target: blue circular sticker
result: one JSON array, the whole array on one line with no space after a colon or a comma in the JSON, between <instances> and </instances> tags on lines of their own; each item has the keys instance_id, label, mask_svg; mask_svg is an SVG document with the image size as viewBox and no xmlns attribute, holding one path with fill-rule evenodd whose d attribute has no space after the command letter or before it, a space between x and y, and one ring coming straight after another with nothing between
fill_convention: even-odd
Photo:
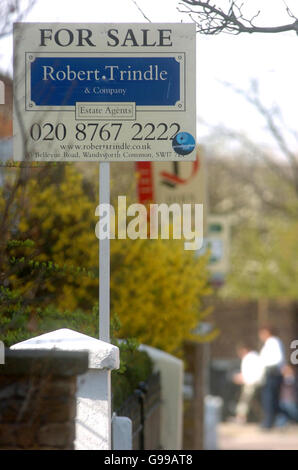
<instances>
[{"instance_id":1,"label":"blue circular sticker","mask_svg":"<svg viewBox=\"0 0 298 470\"><path fill-rule=\"evenodd\" d=\"M172 146L175 152L181 155L186 155L190 153L194 150L195 146L195 140L193 136L189 133L185 132L179 132L175 137L172 142Z\"/></svg>"}]
</instances>

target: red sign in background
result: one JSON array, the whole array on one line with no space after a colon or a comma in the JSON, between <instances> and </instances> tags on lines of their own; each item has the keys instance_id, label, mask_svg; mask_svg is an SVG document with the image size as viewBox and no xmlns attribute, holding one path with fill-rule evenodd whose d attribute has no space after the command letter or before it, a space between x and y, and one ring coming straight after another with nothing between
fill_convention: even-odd
<instances>
[{"instance_id":1,"label":"red sign in background","mask_svg":"<svg viewBox=\"0 0 298 470\"><path fill-rule=\"evenodd\" d=\"M154 202L153 170L151 162L136 162L136 168L138 176L137 189L137 194L139 203L144 204L149 204Z\"/></svg>"}]
</instances>

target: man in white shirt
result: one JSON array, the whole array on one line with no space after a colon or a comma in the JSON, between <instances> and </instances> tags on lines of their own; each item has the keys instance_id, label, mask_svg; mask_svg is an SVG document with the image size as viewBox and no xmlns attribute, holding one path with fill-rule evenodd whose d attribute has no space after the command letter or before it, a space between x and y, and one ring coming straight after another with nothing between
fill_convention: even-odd
<instances>
[{"instance_id":1,"label":"man in white shirt","mask_svg":"<svg viewBox=\"0 0 298 470\"><path fill-rule=\"evenodd\" d=\"M272 328L268 326L265 326L259 329L259 338L263 344L263 346L260 352L260 357L264 370L264 383L262 391L262 402L264 417L262 427L266 429L271 429L274 425L275 419L279 410L279 402L282 379L282 369L285 364L285 355L282 341L274 335Z\"/></svg>"},{"instance_id":2,"label":"man in white shirt","mask_svg":"<svg viewBox=\"0 0 298 470\"><path fill-rule=\"evenodd\" d=\"M257 388L260 384L263 376L263 370L259 355L259 354L246 344L239 344L237 348L237 353L241 360L240 372L234 376L234 382L242 386L240 397L236 409L236 418L237 422L244 423L247 421L248 413Z\"/></svg>"}]
</instances>

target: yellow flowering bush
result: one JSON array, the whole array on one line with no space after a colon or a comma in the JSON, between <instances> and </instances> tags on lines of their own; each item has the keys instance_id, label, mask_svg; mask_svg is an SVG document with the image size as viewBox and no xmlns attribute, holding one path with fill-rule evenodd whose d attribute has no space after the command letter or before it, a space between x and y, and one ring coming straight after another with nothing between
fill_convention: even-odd
<instances>
[{"instance_id":1,"label":"yellow flowering bush","mask_svg":"<svg viewBox=\"0 0 298 470\"><path fill-rule=\"evenodd\" d=\"M38 306L26 309L26 314L32 323L32 316L38 308L53 305L60 311L74 312L78 309L86 314L86 324L89 324L92 308L98 300L98 240L95 235L95 226L98 220L95 216L95 210L98 200L97 173L93 180L84 178L81 169L74 165L48 166L46 171L36 168L24 188L18 190L14 211L15 237L24 240L34 240L35 259L44 267L44 275L39 279L39 272L33 269L35 265L31 261L32 276L24 269L20 272L13 272L9 278L10 288L17 289L19 293L38 297ZM117 336L122 338L133 337L139 341L171 352L177 353L186 339L193 338L192 331L206 314L202 306L202 298L209 293L206 257L196 258L193 251L185 251L182 240L117 240L111 240L111 313L117 315L121 326ZM53 268L55 272L47 275L47 268ZM80 325L83 317L80 313ZM55 323L58 317L55 312Z\"/></svg>"},{"instance_id":2,"label":"yellow flowering bush","mask_svg":"<svg viewBox=\"0 0 298 470\"><path fill-rule=\"evenodd\" d=\"M34 239L38 253L38 260L43 261L50 260L61 268L65 267L65 273L59 274L55 277L51 276L46 279L42 289L50 294L50 299L61 309L73 310L77 308L90 309L97 300L98 284L98 241L95 236L94 230L95 222L94 216L95 204L91 197L86 192L82 175L73 165L67 165L50 168L47 176L42 179L35 177L30 179L26 193L27 203L24 207L19 225L20 232L28 238ZM80 268L85 268L90 274L80 271Z\"/></svg>"},{"instance_id":3,"label":"yellow flowering bush","mask_svg":"<svg viewBox=\"0 0 298 470\"><path fill-rule=\"evenodd\" d=\"M111 299L112 311L116 312L120 320L121 326L119 335L123 337L135 337L141 342L162 349L171 353L178 353L184 341L195 338L192 331L207 313L202 306L202 298L210 293L207 281L208 276L206 267L207 261L206 257L196 258L193 251L185 251L181 240L116 240L111 242L112 252L111 266L112 270L111 283Z\"/></svg>"}]
</instances>

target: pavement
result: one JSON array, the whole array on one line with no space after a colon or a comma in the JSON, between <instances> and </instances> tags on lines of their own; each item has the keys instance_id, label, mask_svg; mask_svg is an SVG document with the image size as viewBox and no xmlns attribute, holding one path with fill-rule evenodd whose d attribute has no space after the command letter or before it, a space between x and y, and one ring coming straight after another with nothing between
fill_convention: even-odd
<instances>
[{"instance_id":1,"label":"pavement","mask_svg":"<svg viewBox=\"0 0 298 470\"><path fill-rule=\"evenodd\" d=\"M234 423L221 423L218 428L218 446L220 450L298 450L298 425L291 425L284 428L274 428L273 430L267 431L260 429L259 424L250 424L242 425Z\"/></svg>"}]
</instances>

